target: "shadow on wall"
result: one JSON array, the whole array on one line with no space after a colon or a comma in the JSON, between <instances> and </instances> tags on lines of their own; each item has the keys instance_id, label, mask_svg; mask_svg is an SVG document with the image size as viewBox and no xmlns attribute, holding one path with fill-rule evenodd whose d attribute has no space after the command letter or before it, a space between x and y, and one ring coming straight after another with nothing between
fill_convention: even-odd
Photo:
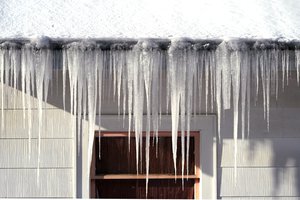
<instances>
[{"instance_id":1,"label":"shadow on wall","mask_svg":"<svg viewBox=\"0 0 300 200\"><path fill-rule=\"evenodd\" d=\"M260 98L256 105L252 105L250 119L250 131L249 138L242 139L240 132L239 134L237 160L237 181L235 185L234 176L234 142L232 138L232 111L226 112L225 117L221 131L221 139L218 146L218 197L231 197L235 196L246 197L300 197L300 120L299 116L300 112L300 90L295 79L291 79L289 86L285 88L284 92L280 92L278 100L272 98L270 106L270 131L267 130L267 123L264 119L263 107L263 103Z\"/></svg>"}]
</instances>

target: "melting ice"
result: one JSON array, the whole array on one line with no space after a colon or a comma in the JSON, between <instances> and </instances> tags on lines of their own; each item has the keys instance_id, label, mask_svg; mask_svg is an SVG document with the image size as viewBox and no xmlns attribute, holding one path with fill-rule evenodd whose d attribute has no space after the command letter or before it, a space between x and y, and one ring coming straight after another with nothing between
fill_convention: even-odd
<instances>
[{"instance_id":1,"label":"melting ice","mask_svg":"<svg viewBox=\"0 0 300 200\"><path fill-rule=\"evenodd\" d=\"M5 93L4 86L8 85L22 91L23 123L28 132L29 152L30 157L32 127L31 96L36 96L38 100L38 159L40 161L41 133L43 129L43 112L43 102L47 102L49 85L53 82L53 70L59 68L62 74L63 108L70 102L72 118L72 131L77 134L79 149L81 135L80 131L82 118L87 118L89 126L89 135L88 158L91 163L91 158L95 127L96 113L101 113L101 104L103 96L108 96L117 100L118 112L128 116L128 140L130 144L130 135L134 131L135 141L137 174L142 165L142 157L146 157L146 192L148 188L150 135L154 135L156 146L158 142L159 119L162 114L162 106L170 108L172 127L172 147L175 175L178 169L184 175L184 166L188 169L189 158L191 122L192 116L198 114L195 110L201 110L201 101L205 102L205 113L217 113L218 137L222 137L221 121L224 110L233 110L233 127L235 170L237 165L237 143L239 130L243 139L249 132L251 96L254 95L254 103L256 102L261 88L266 126L269 130L270 102L270 95L278 97L280 73L282 81L282 89L287 85L291 69L295 69L297 73L297 80L299 85L300 67L300 50L296 44L273 41L199 41L186 39L170 41L168 45L161 45L161 41L151 40L141 40L136 43L116 42L110 44L89 40L73 42L65 42L60 48L56 49L52 46L50 40L43 38L35 41L24 42L4 41L0 43L1 120L1 129L3 133L5 120L4 104L9 94ZM177 141L179 137L181 141L182 168L176 169L177 151ZM70 87L70 99L66 99L66 86ZM144 147L142 142L144 129L146 134L146 142ZM146 124L142 124L144 113L146 113ZM145 155L142 155L143 149L146 148ZM99 125L102 117L99 116ZM40 165L38 160L38 170Z\"/></svg>"}]
</instances>

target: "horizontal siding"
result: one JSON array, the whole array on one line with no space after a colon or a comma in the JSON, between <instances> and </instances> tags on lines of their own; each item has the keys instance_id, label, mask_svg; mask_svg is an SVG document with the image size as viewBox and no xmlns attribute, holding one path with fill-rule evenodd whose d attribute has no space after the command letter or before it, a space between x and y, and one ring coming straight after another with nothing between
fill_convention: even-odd
<instances>
[{"instance_id":1,"label":"horizontal siding","mask_svg":"<svg viewBox=\"0 0 300 200\"><path fill-rule=\"evenodd\" d=\"M73 197L72 180L72 169L40 169L39 183L37 183L37 169L0 169L0 197L29 197L41 197L39 198L48 197Z\"/></svg>"},{"instance_id":2,"label":"horizontal siding","mask_svg":"<svg viewBox=\"0 0 300 200\"><path fill-rule=\"evenodd\" d=\"M37 177L38 148L38 129L39 125L38 118L38 110L34 108L36 105L32 103L32 111L31 154L29 159L28 120L28 110L25 110L25 122L23 119L23 111L20 95L16 100L16 109L13 109L13 100L8 101L6 105L9 109L4 110L4 129L0 135L0 197L22 198L20 197L37 198L51 197L56 198L67 198L74 197L75 191L73 191L74 183L74 171L76 168L74 161L76 155L74 152L74 134L71 127L71 115L60 109L56 109L52 106L46 105L47 109L43 109L43 116L41 136L40 175L38 180ZM33 97L32 102L38 102ZM2 120L0 111L0 124Z\"/></svg>"},{"instance_id":3,"label":"horizontal siding","mask_svg":"<svg viewBox=\"0 0 300 200\"><path fill-rule=\"evenodd\" d=\"M300 120L299 119L300 108L298 107L293 108L283 107L279 106L275 108L270 108L270 131L267 130L267 122L264 117L263 107L255 107L254 104L251 108L250 117L250 133L249 138L253 139L258 138L300 138L299 124ZM224 112L224 117L222 122L221 131L221 139L233 139L233 110L229 110ZM241 138L241 132L239 132L239 138ZM240 129L241 131L241 123L239 123Z\"/></svg>"},{"instance_id":4,"label":"horizontal siding","mask_svg":"<svg viewBox=\"0 0 300 200\"><path fill-rule=\"evenodd\" d=\"M251 139L239 140L238 142L237 165L241 167L283 167L285 166L300 167L300 154L299 156L300 148L300 138L268 138L266 139ZM223 140L223 145L219 149L219 154L221 158L220 167L234 167L234 141L229 139L226 140Z\"/></svg>"},{"instance_id":5,"label":"horizontal siding","mask_svg":"<svg viewBox=\"0 0 300 200\"><path fill-rule=\"evenodd\" d=\"M4 85L4 98L3 105L5 109L22 109L23 107L23 95L21 90L15 89L6 85ZM62 101L62 98L57 95L55 95L56 92L52 95L49 94L50 101L47 102L57 102L57 104L60 100L61 102L60 104L64 103ZM37 108L38 106L38 101L36 97L32 96L29 97L30 101L30 107L33 108ZM42 105L46 108L57 108L56 103L52 104L48 103ZM25 105L26 109L28 107L27 103L28 95L25 94ZM2 105L2 102L0 97L0 105ZM49 91L51 91L51 88L49 88ZM0 94L1 92L1 87L0 89Z\"/></svg>"},{"instance_id":6,"label":"horizontal siding","mask_svg":"<svg viewBox=\"0 0 300 200\"><path fill-rule=\"evenodd\" d=\"M263 115L263 107L255 108L251 110L252 112L250 118L250 125L251 129L250 136L252 138L276 138L280 137L284 138L291 137L300 137L299 126L299 117L300 109L297 107L288 108L284 103L285 107L280 107L270 108L270 131L267 130L267 123Z\"/></svg>"},{"instance_id":7,"label":"horizontal siding","mask_svg":"<svg viewBox=\"0 0 300 200\"><path fill-rule=\"evenodd\" d=\"M28 139L0 139L0 156L1 160L0 164L0 168L37 168L38 152L38 139L31 139L31 154L29 159L29 143ZM42 139L41 144L40 167L43 168L69 168L73 167L73 139Z\"/></svg>"},{"instance_id":8,"label":"horizontal siding","mask_svg":"<svg viewBox=\"0 0 300 200\"><path fill-rule=\"evenodd\" d=\"M218 172L221 177L221 181L220 196L225 197L223 196L231 197L235 196L240 197L264 197L264 196L268 197L277 196L282 197L287 196L295 197L299 196L300 180L300 168L288 167L284 168L237 168L237 174L236 185L235 183L234 168L223 168Z\"/></svg>"},{"instance_id":9,"label":"horizontal siding","mask_svg":"<svg viewBox=\"0 0 300 200\"><path fill-rule=\"evenodd\" d=\"M41 134L41 138L73 138L75 134L72 134L71 127L71 118L69 113L65 113L63 110L55 109L48 109L43 111L43 126ZM28 119L27 117L28 111L25 111L25 115L26 117L24 122L23 114L23 110L4 110L4 131L0 133L0 138L28 138ZM39 126L38 117L38 110L31 110L32 118L32 138L38 138L38 124ZM0 113L0 124L2 119Z\"/></svg>"}]
</instances>

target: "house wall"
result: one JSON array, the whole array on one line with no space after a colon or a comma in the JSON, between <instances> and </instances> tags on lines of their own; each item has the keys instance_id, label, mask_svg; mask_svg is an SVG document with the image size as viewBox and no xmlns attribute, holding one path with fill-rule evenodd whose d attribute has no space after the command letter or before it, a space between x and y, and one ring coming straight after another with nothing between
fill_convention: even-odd
<instances>
[{"instance_id":1,"label":"house wall","mask_svg":"<svg viewBox=\"0 0 300 200\"><path fill-rule=\"evenodd\" d=\"M222 131L222 137L218 147L218 195L224 199L256 199L300 199L300 193L300 120L299 116L300 112L300 89L297 85L297 81L292 74L288 87L282 92L281 85L278 101L273 97L271 101L270 114L270 129L268 132L266 122L263 116L263 102L260 98L256 106L252 104L251 113L249 139L242 140L240 136L238 143L237 166L237 179L234 178L234 143L232 139L232 115L227 112L224 121Z\"/></svg>"},{"instance_id":2,"label":"house wall","mask_svg":"<svg viewBox=\"0 0 300 200\"><path fill-rule=\"evenodd\" d=\"M218 198L227 199L248 199L252 198L263 199L296 199L300 198L300 125L300 89L297 85L297 81L295 76L295 72L292 72L288 85L282 91L281 82L279 79L279 90L278 101L273 94L270 104L270 131L267 130L267 123L263 115L263 102L261 88L259 91L258 100L255 106L254 100L255 94L252 93L251 101L250 122L250 133L248 138L242 139L240 130L239 133L237 161L237 177L235 181L234 163L233 119L232 110L229 110L224 113L221 131L221 138L218 143L218 162L217 167L218 181L217 188ZM117 108L115 102L108 101L104 101L103 114L117 114ZM197 112L205 115L205 99L202 102L202 109ZM163 109L164 114L170 114L164 107ZM216 114L215 111L207 110L211 114Z\"/></svg>"},{"instance_id":3,"label":"house wall","mask_svg":"<svg viewBox=\"0 0 300 200\"><path fill-rule=\"evenodd\" d=\"M30 111L26 105L25 113L26 117L25 124L23 120L23 114L22 97L21 92L5 86L5 90L7 93L7 98L4 99L4 126L0 136L0 198L8 197L45 198L43 197L64 198L74 197L74 185L75 181L74 176L75 169L74 136L69 125L70 118L70 114L66 113L61 109L51 104L45 104L43 111L43 126L41 136L41 146L40 161L39 178L37 169L38 161L38 121L37 98L31 97L32 105ZM32 128L31 151L30 158L29 155L28 125L27 116L28 112L32 112ZM59 96L53 95L49 98L59 100ZM14 94L16 94L15 104L13 98ZM0 121L2 121L2 115L0 114Z\"/></svg>"},{"instance_id":4,"label":"house wall","mask_svg":"<svg viewBox=\"0 0 300 200\"><path fill-rule=\"evenodd\" d=\"M258 198L271 199L275 197L279 199L296 199L300 197L300 135L299 131L300 95L296 80L293 76L284 92L279 93L278 102L272 97L270 115L270 132L266 128L266 123L263 119L263 104L261 99L251 108L250 133L249 139L239 139L238 146L238 166L236 184L234 177L234 160L232 132L232 111L227 111L224 115L224 120L222 124L221 139L218 144L217 159L217 193L219 198L226 199L241 199ZM0 172L1 178L0 183L0 197L65 197L82 196L86 188L83 178L86 174L83 170L81 156L85 157L87 153L84 149L80 157L75 157L75 139L70 126L69 104L67 103L66 113L63 111L62 100L62 91L60 86L58 92L53 92L49 97L49 102L46 106L44 113L47 117L42 135L40 181L39 186L37 186L36 176L37 172L37 129L38 125L36 99L32 98L34 103L31 110L33 115L32 152L30 161L28 157L28 138L26 124L23 128L23 114L21 96L19 90L15 108L11 99L6 99L4 112L6 116L4 130L0 136ZM117 103L105 98L103 102L102 115L117 115ZM82 145L85 149L87 136L86 128L84 128ZM204 114L206 102L202 101L202 109L197 112ZM60 77L54 82L53 88L57 88L56 84L61 85ZM163 108L165 115L170 113ZM6 88L11 94L11 88ZM76 168L76 158L78 158L78 163ZM208 112L215 114L214 110ZM67 102L70 97L66 96ZM77 189L74 188L77 183Z\"/></svg>"}]
</instances>

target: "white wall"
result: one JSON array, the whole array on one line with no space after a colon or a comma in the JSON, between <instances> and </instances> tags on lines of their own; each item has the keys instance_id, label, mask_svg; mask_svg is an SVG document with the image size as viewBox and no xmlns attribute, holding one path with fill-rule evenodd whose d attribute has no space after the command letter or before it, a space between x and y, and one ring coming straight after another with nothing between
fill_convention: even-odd
<instances>
[{"instance_id":1,"label":"white wall","mask_svg":"<svg viewBox=\"0 0 300 200\"><path fill-rule=\"evenodd\" d=\"M252 198L263 199L300 199L300 110L300 89L297 85L296 78L291 78L289 85L284 92L280 92L277 103L274 96L271 101L270 120L270 132L267 131L266 122L263 117L263 112L262 99L260 99L256 107L252 104L250 126L250 134L249 139L242 140L240 136L238 144L237 166L238 164L236 184L234 177L234 153L232 135L232 116L229 111L225 116L222 132L223 137L218 148L218 188L219 197L226 199Z\"/></svg>"},{"instance_id":2,"label":"white wall","mask_svg":"<svg viewBox=\"0 0 300 200\"><path fill-rule=\"evenodd\" d=\"M224 122L222 126L222 138L218 146L217 158L217 172L218 176L217 193L220 198L228 199L251 198L261 198L270 199L275 197L281 199L297 199L300 195L300 135L299 131L300 121L300 90L297 86L295 78L293 79L283 93L279 93L279 98L277 102L273 99L271 103L270 120L270 133L266 129L266 124L263 118L262 100L260 99L256 107L253 105L251 111L251 130L249 139L239 140L238 155L237 183L235 186L234 173L234 165L232 131L232 116L230 110L226 113ZM42 135L40 182L40 187L36 187L37 145L37 111L35 105L32 111L35 116L33 122L32 156L31 161L27 159L28 144L27 127L23 128L22 119L22 107L21 97L17 97L16 108L8 98L5 105L5 131L0 134L0 173L1 177L0 184L0 197L73 197L76 192L78 197L82 196L85 185L82 177L86 177L86 173L82 166L81 156L78 157L79 166L75 167L74 136L70 131L68 108L65 117L62 108L62 94L61 89L49 96L50 102L46 107L47 126ZM103 114L117 114L116 102L109 100L103 100ZM76 177L77 179L77 192L74 188ZM77 169L77 177L73 175ZM68 131L62 131L64 127ZM86 138L87 132L83 132Z\"/></svg>"},{"instance_id":3,"label":"white wall","mask_svg":"<svg viewBox=\"0 0 300 200\"><path fill-rule=\"evenodd\" d=\"M31 97L32 106L31 110L32 116L32 126L31 155L29 159L29 144L27 128L27 117L24 126L21 91L17 91L16 102L14 106L13 98L14 90L8 87L4 87L7 94L4 104L4 129L0 135L0 198L9 197L19 198L20 197L32 198L39 197L39 198L48 197L59 198L74 197L74 171L75 169L74 136L69 125L70 115L62 110L50 104L45 105L43 122L43 127L41 135L41 146L39 178L37 178L38 148L38 119L37 100ZM29 111L25 110L26 117ZM3 116L0 113L0 122Z\"/></svg>"},{"instance_id":4,"label":"white wall","mask_svg":"<svg viewBox=\"0 0 300 200\"><path fill-rule=\"evenodd\" d=\"M233 121L232 110L226 111L222 125L221 132L221 139L218 144L218 149L217 156L218 160L217 169L218 178L217 189L217 194L219 198L229 199L233 198L238 199L260 198L264 199L293 199L300 198L300 116L300 89L297 85L297 83L293 73L288 86L282 92L280 80L279 97L276 102L275 96L271 98L270 117L270 132L267 131L267 124L263 116L263 104L260 90L259 97L256 107L252 102L250 115L250 137L243 140L241 138L241 132L239 132L237 168L237 179L235 184L234 173L234 156L233 133L232 129ZM117 114L117 109L116 102L109 100L104 100L103 105L103 114L110 115ZM205 110L205 102L202 100L202 109L198 113L204 114ZM215 112L208 109L210 113L214 114ZM168 114L164 107L164 114ZM254 102L254 93L251 100Z\"/></svg>"}]
</instances>

